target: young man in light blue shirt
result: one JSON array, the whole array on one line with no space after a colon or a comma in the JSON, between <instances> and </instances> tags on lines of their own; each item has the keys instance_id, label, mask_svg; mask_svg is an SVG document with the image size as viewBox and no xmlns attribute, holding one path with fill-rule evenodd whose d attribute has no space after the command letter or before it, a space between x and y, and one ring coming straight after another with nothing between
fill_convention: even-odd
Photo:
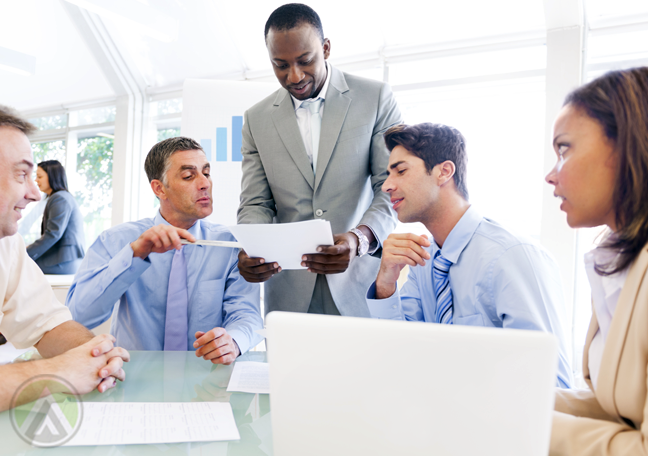
<instances>
[{"instance_id":1,"label":"young man in light blue shirt","mask_svg":"<svg viewBox=\"0 0 648 456\"><path fill-rule=\"evenodd\" d=\"M569 388L573 381L562 325L563 305L561 281L558 266L544 249L529 239L512 234L492 220L484 218L469 204L466 186L466 163L465 140L458 130L444 125L425 123L412 126L400 125L393 127L384 134L390 154L388 177L381 188L388 194L401 222L422 222L433 236L432 240L412 234L393 234L384 242L381 264L376 280L368 290L367 301L372 317L476 326L539 330L556 334L559 345L558 387ZM399 274L405 265L410 265L408 280L400 291L396 288Z\"/></svg>"},{"instance_id":2,"label":"young man in light blue shirt","mask_svg":"<svg viewBox=\"0 0 648 456\"><path fill-rule=\"evenodd\" d=\"M111 332L122 346L137 350L196 350L196 355L216 363L228 364L262 340L256 331L264 326L260 312L260 285L247 283L238 272L238 249L181 244L181 239L235 241L234 237L225 227L202 220L212 213L212 186L209 163L201 146L192 139L180 137L165 140L155 145L146 158L145 167L152 189L160 202L160 210L154 218L125 223L103 232L89 249L70 289L66 302L75 320L91 328L109 319L118 300L118 307L112 323Z\"/></svg>"}]
</instances>

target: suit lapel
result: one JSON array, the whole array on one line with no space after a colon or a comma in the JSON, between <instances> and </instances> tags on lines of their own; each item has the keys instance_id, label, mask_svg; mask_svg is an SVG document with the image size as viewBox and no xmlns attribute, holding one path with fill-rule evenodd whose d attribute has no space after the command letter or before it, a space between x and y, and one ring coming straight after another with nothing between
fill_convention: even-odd
<instances>
[{"instance_id":1,"label":"suit lapel","mask_svg":"<svg viewBox=\"0 0 648 456\"><path fill-rule=\"evenodd\" d=\"M321 181L326 168L331 157L351 103L351 98L345 94L349 90L342 72L332 67L331 68L332 72L328 90L325 96L325 107L321 125L320 142L318 150L317 168L314 190L316 191Z\"/></svg>"},{"instance_id":2,"label":"suit lapel","mask_svg":"<svg viewBox=\"0 0 648 456\"><path fill-rule=\"evenodd\" d=\"M589 371L589 349L591 345L593 339L599 328L599 327L596 315L594 311L594 306L592 301L592 315L586 338L586 340L583 355L583 361L582 366L584 379L592 391L594 390Z\"/></svg>"},{"instance_id":3,"label":"suit lapel","mask_svg":"<svg viewBox=\"0 0 648 456\"><path fill-rule=\"evenodd\" d=\"M274 103L275 109L272 114L272 120L285 147L299 170L308 183L313 189L315 179L309 158L308 158L300 131L297 122L293 104L291 98L286 90L280 90Z\"/></svg>"},{"instance_id":4,"label":"suit lapel","mask_svg":"<svg viewBox=\"0 0 648 456\"><path fill-rule=\"evenodd\" d=\"M598 379L596 395L601 406L609 413L621 422L621 418L615 402L615 392L619 375L619 367L635 306L638 291L648 268L648 253L645 247L631 266L619 297L604 348L601 363L601 367Z\"/></svg>"}]
</instances>

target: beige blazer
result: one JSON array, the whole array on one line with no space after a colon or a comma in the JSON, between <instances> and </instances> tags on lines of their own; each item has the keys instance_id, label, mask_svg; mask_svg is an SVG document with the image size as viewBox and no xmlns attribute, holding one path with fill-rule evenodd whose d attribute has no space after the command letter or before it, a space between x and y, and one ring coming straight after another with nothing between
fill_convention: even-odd
<instances>
[{"instance_id":1,"label":"beige blazer","mask_svg":"<svg viewBox=\"0 0 648 456\"><path fill-rule=\"evenodd\" d=\"M550 455L590 456L627 455L637 456L648 455L648 421L646 417L648 410L647 392L648 372L648 245L646 245L631 267L619 298L605 345L596 390L593 390L588 367L588 353L591 342L598 329L598 324L595 314L592 318L587 336L583 360L583 373L590 390L558 390L553 421Z\"/></svg>"}]
</instances>

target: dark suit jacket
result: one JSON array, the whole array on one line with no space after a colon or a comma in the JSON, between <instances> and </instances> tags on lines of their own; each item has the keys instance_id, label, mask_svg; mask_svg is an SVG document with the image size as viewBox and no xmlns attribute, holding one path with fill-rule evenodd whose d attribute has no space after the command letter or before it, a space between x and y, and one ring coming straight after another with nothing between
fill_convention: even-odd
<instances>
[{"instance_id":1,"label":"dark suit jacket","mask_svg":"<svg viewBox=\"0 0 648 456\"><path fill-rule=\"evenodd\" d=\"M43 234L39 239L27 247L28 255L41 267L47 267L83 258L85 241L82 215L74 198L69 192L62 190L50 195L46 204L43 216Z\"/></svg>"}]
</instances>

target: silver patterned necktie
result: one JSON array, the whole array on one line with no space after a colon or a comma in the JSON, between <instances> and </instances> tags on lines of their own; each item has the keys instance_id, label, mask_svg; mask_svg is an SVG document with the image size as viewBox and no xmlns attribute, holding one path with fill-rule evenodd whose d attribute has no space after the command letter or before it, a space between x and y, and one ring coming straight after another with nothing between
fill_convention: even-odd
<instances>
[{"instance_id":1,"label":"silver patterned necktie","mask_svg":"<svg viewBox=\"0 0 648 456\"><path fill-rule=\"evenodd\" d=\"M310 113L311 152L311 157L313 172L315 175L318 154L319 140L320 142L321 123L322 119L319 111L322 103L322 98L315 98L317 99L305 101L301 106L309 109Z\"/></svg>"},{"instance_id":2,"label":"silver patterned necktie","mask_svg":"<svg viewBox=\"0 0 648 456\"><path fill-rule=\"evenodd\" d=\"M437 250L434 256L433 265L433 280L437 305L436 322L444 324L453 324L453 299L452 292L449 281L449 270L452 263L441 255L441 250Z\"/></svg>"}]
</instances>

